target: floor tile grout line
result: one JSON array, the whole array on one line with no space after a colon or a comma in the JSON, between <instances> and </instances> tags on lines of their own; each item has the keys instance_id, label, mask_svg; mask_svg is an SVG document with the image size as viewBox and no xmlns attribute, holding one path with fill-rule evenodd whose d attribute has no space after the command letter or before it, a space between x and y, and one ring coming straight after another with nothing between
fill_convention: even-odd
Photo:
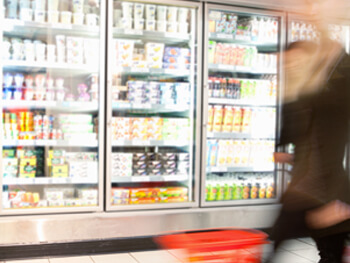
<instances>
[{"instance_id":1,"label":"floor tile grout line","mask_svg":"<svg viewBox=\"0 0 350 263\"><path fill-rule=\"evenodd\" d=\"M183 263L183 261L181 260L170 252L170 251L166 249L165 251L171 256L175 259L181 263Z\"/></svg>"},{"instance_id":2,"label":"floor tile grout line","mask_svg":"<svg viewBox=\"0 0 350 263\"><path fill-rule=\"evenodd\" d=\"M174 254L172 253L168 250L167 251L171 254L182 263L187 263L185 262Z\"/></svg>"},{"instance_id":3,"label":"floor tile grout line","mask_svg":"<svg viewBox=\"0 0 350 263\"><path fill-rule=\"evenodd\" d=\"M92 262L95 263L96 263L93 258L92 256L89 256Z\"/></svg>"},{"instance_id":4,"label":"floor tile grout line","mask_svg":"<svg viewBox=\"0 0 350 263\"><path fill-rule=\"evenodd\" d=\"M138 263L142 263L138 261L132 254L133 253L129 253L129 255Z\"/></svg>"},{"instance_id":5,"label":"floor tile grout line","mask_svg":"<svg viewBox=\"0 0 350 263\"><path fill-rule=\"evenodd\" d=\"M302 256L303 255L299 255L297 254L293 252L295 251L288 251L291 253L303 259L305 259L311 262L315 262L314 261Z\"/></svg>"}]
</instances>

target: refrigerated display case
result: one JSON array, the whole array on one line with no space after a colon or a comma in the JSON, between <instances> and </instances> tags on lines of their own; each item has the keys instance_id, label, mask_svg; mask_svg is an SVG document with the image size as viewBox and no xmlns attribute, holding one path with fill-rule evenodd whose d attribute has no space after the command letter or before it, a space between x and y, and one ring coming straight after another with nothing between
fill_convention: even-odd
<instances>
[{"instance_id":1,"label":"refrigerated display case","mask_svg":"<svg viewBox=\"0 0 350 263\"><path fill-rule=\"evenodd\" d=\"M2 191L1 214L50 213L89 211L101 211L103 207L103 168L101 158L104 152L103 133L104 119L104 88L104 81L105 24L98 19L105 17L105 1L91 1L88 5L81 1L50 1L39 1L8 1L1 9L1 41L2 47L1 60L2 74L1 78L2 88L1 104L2 116L0 131L2 153L0 167Z\"/></svg>"},{"instance_id":2,"label":"refrigerated display case","mask_svg":"<svg viewBox=\"0 0 350 263\"><path fill-rule=\"evenodd\" d=\"M290 43L298 41L319 41L319 36L320 34L312 20L311 20L306 16L301 14L297 14L289 13L288 16L288 23L287 42ZM329 35L331 39L339 42L343 46L347 53L349 53L349 46L348 44L350 39L350 35L349 26L345 24L335 24L333 23L328 25Z\"/></svg>"},{"instance_id":3,"label":"refrigerated display case","mask_svg":"<svg viewBox=\"0 0 350 263\"><path fill-rule=\"evenodd\" d=\"M199 43L201 31L201 4L183 1L151 1L110 1L109 6L108 73L107 120L107 178L106 182L107 210L124 210L180 207L190 207L198 204L198 197L199 157L200 143L199 139L200 135L199 123L200 105L197 101L200 97L200 55L201 49Z\"/></svg>"},{"instance_id":4,"label":"refrigerated display case","mask_svg":"<svg viewBox=\"0 0 350 263\"><path fill-rule=\"evenodd\" d=\"M281 79L282 73L280 68L282 56L279 56L284 43L284 17L281 13L234 7L206 4L205 16L204 60L203 112L202 189L202 206L223 206L276 203L279 198L281 177L277 173L273 160L273 153L276 149L275 143L278 132L278 114L280 101L279 97L282 85Z\"/></svg>"}]
</instances>

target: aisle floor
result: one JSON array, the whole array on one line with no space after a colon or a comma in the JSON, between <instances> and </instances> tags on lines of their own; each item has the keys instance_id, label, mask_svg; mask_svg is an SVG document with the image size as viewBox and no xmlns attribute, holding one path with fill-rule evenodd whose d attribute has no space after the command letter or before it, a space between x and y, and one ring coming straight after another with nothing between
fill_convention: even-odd
<instances>
[{"instance_id":1,"label":"aisle floor","mask_svg":"<svg viewBox=\"0 0 350 263\"><path fill-rule=\"evenodd\" d=\"M14 260L5 262L14 263L88 263L175 263L184 262L183 257L184 253L180 250L158 250L154 251L136 252L112 254L100 255L90 255L75 257L63 257L40 259ZM312 239L308 238L302 238L300 239L296 239L285 242L277 253L274 262L279 263L316 263L319 259L318 252ZM266 245L264 248L264 253L263 258L267 258L272 249L272 245ZM4 263L5 261L0 261L0 263Z\"/></svg>"}]
</instances>

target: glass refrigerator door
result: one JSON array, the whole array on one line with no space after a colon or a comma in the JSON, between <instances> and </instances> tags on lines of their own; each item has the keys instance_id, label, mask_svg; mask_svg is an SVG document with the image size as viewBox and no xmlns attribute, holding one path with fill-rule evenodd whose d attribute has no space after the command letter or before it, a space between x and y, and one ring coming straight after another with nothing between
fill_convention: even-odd
<instances>
[{"instance_id":1,"label":"glass refrigerator door","mask_svg":"<svg viewBox=\"0 0 350 263\"><path fill-rule=\"evenodd\" d=\"M108 176L107 187L107 210L145 209L194 206L198 200L195 196L195 174L199 173L195 166L195 156L199 149L194 142L199 139L196 113L199 106L196 102L198 89L197 88L199 76L198 71L198 37L199 33L198 16L201 12L199 4L174 1L141 1L134 2L114 1L110 9L113 14L110 22L109 61L108 132L107 136L110 152L107 158Z\"/></svg>"},{"instance_id":2,"label":"glass refrigerator door","mask_svg":"<svg viewBox=\"0 0 350 263\"><path fill-rule=\"evenodd\" d=\"M100 24L100 17L104 17L104 1L89 1L89 5L81 1L30 1L7 1L1 12L2 36L1 34L2 50L1 64L2 68L2 95L1 100L2 114L1 131L2 163L1 168L2 176L2 213L7 214L32 213L50 213L80 211L98 211L102 209L102 195L103 185L99 184L102 176L99 157L104 155L99 132L104 120L100 106L104 96L103 91L99 88L104 81L99 73L103 73L104 46L103 23Z\"/></svg>"},{"instance_id":3,"label":"glass refrigerator door","mask_svg":"<svg viewBox=\"0 0 350 263\"><path fill-rule=\"evenodd\" d=\"M275 139L278 129L276 124L277 116L278 95L280 87L280 74L278 56L281 48L283 16L279 14L247 9L224 7L216 5L207 5L206 12L206 42L205 73L203 127L203 164L202 169L204 178L202 188L202 206L209 206L266 203L276 202L278 196L277 191L280 184L280 178L277 174L273 159L273 153L275 149Z\"/></svg>"}]
</instances>

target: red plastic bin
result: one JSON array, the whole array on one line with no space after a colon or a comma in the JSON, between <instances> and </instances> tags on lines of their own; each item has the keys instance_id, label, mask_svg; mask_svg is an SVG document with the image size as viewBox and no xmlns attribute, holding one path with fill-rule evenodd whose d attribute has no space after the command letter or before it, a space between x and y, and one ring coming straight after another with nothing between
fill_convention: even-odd
<instances>
[{"instance_id":1,"label":"red plastic bin","mask_svg":"<svg viewBox=\"0 0 350 263\"><path fill-rule=\"evenodd\" d=\"M246 229L216 229L202 232L189 232L162 236L155 238L156 242L166 249L185 249L187 252L187 262L220 262L243 263L260 263L261 261L263 245L268 243L266 234L258 230Z\"/></svg>"}]
</instances>

